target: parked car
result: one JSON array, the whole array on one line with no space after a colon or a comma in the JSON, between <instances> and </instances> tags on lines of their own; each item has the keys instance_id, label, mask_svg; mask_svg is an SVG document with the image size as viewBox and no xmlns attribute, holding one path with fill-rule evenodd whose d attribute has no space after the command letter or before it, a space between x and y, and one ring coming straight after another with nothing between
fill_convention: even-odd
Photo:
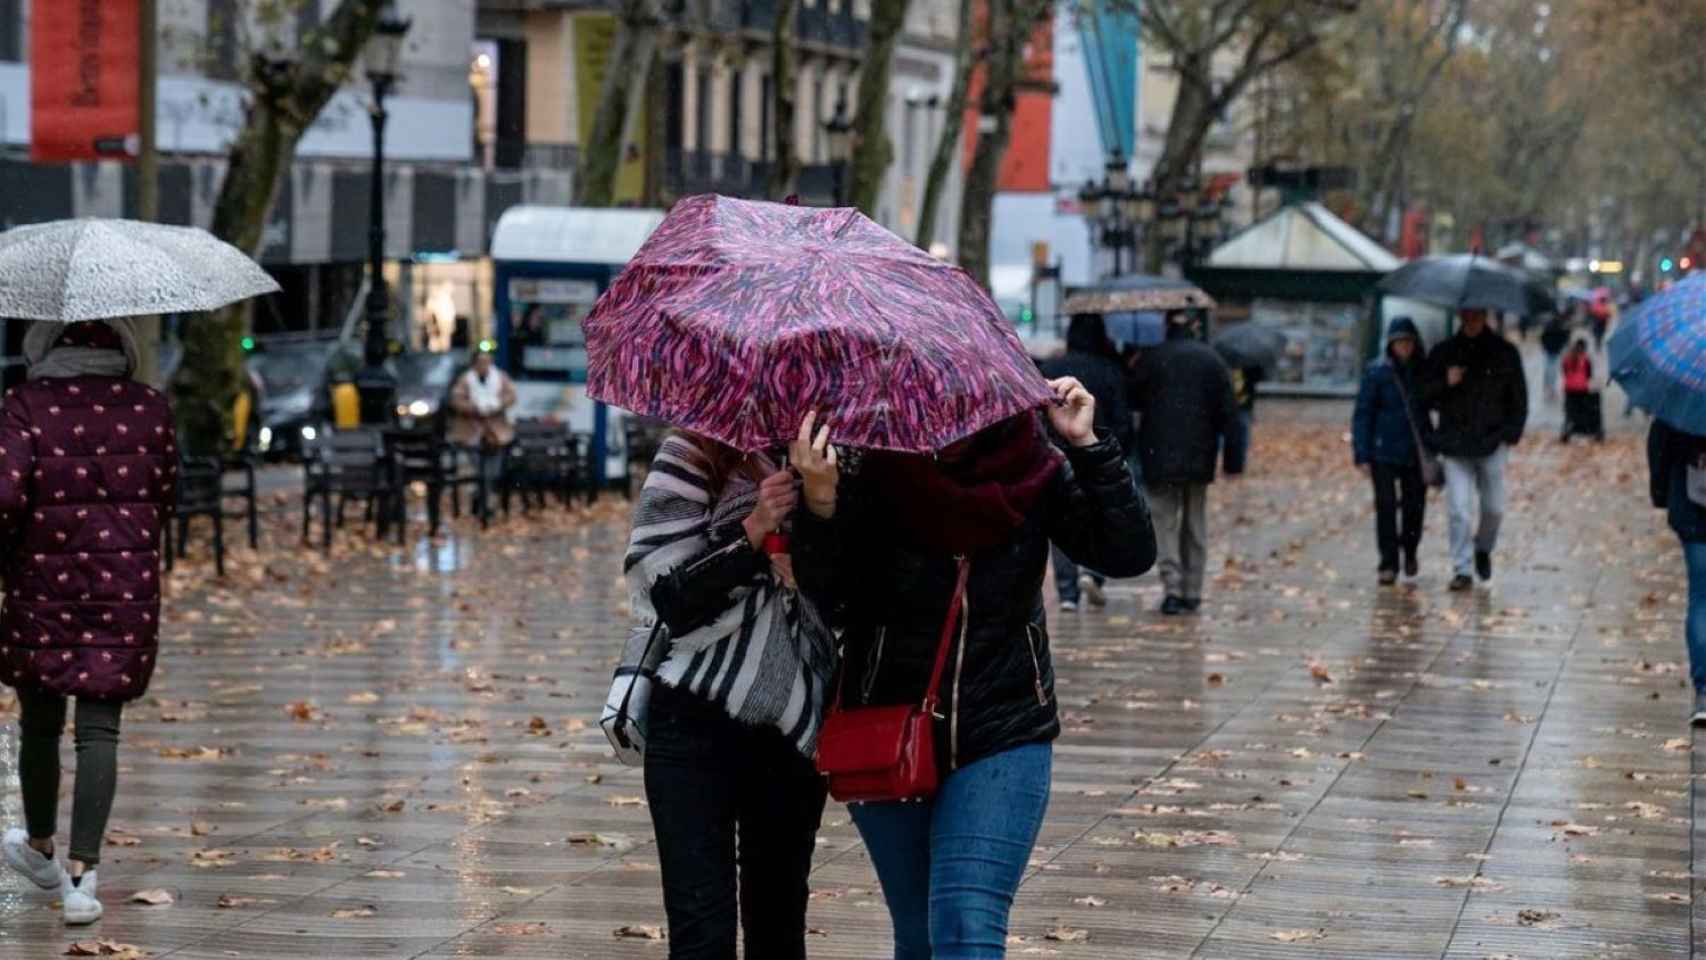
<instances>
[{"instance_id":1,"label":"parked car","mask_svg":"<svg viewBox=\"0 0 1706 960\"><path fill-rule=\"evenodd\" d=\"M252 377L259 382L261 391L257 404L257 435L254 440L254 450L270 459L300 456L304 440L313 440L330 419L330 403L327 387L327 379L333 355L340 348L337 340L309 340L266 345L248 356L247 367Z\"/></svg>"},{"instance_id":2,"label":"parked car","mask_svg":"<svg viewBox=\"0 0 1706 960\"><path fill-rule=\"evenodd\" d=\"M469 361L466 351L452 351L440 353L417 351L398 355L392 358L392 367L397 379L397 401L396 414L399 426L405 429L430 429L436 432L442 429L450 391L458 375L467 367Z\"/></svg>"}]
</instances>

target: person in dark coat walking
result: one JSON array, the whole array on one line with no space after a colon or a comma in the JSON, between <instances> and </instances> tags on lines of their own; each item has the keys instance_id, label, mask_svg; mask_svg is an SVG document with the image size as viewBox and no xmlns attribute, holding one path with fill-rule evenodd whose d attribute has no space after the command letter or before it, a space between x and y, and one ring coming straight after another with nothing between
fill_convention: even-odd
<instances>
[{"instance_id":1,"label":"person in dark coat walking","mask_svg":"<svg viewBox=\"0 0 1706 960\"><path fill-rule=\"evenodd\" d=\"M1071 377L1082 383L1096 401L1095 428L1112 436L1126 452L1132 449L1134 426L1127 395L1126 374L1100 315L1081 314L1073 317L1068 330L1065 354L1040 364L1043 374L1052 379ZM1080 568L1063 549L1056 545L1052 558L1060 610L1075 611L1081 599L1087 598L1093 607L1106 605L1105 577L1096 571Z\"/></svg>"},{"instance_id":2,"label":"person in dark coat walking","mask_svg":"<svg viewBox=\"0 0 1706 960\"><path fill-rule=\"evenodd\" d=\"M1417 448L1417 436L1425 445L1432 426L1419 401L1419 381L1426 358L1416 325L1409 317L1397 317L1389 326L1385 356L1370 365L1358 393L1352 422L1354 463L1374 482L1380 584L1389 585L1397 580L1401 550L1405 575L1413 577L1419 573L1418 550L1424 527L1427 491L1422 470L1424 451Z\"/></svg>"},{"instance_id":3,"label":"person in dark coat walking","mask_svg":"<svg viewBox=\"0 0 1706 960\"><path fill-rule=\"evenodd\" d=\"M1140 416L1138 442L1143 478L1154 517L1165 596L1161 609L1166 616L1196 611L1201 604L1207 554L1206 501L1208 486L1214 481L1220 444L1231 432L1238 413L1229 372L1221 356L1195 336L1195 322L1186 313L1169 314L1166 342L1147 352L1135 375L1134 404Z\"/></svg>"},{"instance_id":4,"label":"person in dark coat walking","mask_svg":"<svg viewBox=\"0 0 1706 960\"><path fill-rule=\"evenodd\" d=\"M1568 325L1564 317L1554 314L1542 332L1540 339L1543 355L1543 396L1549 401L1556 400L1559 395L1560 362L1565 350L1570 346L1570 333Z\"/></svg>"},{"instance_id":5,"label":"person in dark coat walking","mask_svg":"<svg viewBox=\"0 0 1706 960\"><path fill-rule=\"evenodd\" d=\"M1443 459L1447 485L1453 577L1449 589L1460 592L1472 588L1471 571L1487 582L1493 575L1492 557L1506 506L1505 471L1510 449L1522 439L1528 413L1528 390L1519 350L1489 326L1486 310L1464 309L1458 333L1433 350L1424 380L1423 401L1439 413L1434 442ZM1479 499L1478 524L1474 506Z\"/></svg>"},{"instance_id":6,"label":"person in dark coat walking","mask_svg":"<svg viewBox=\"0 0 1706 960\"><path fill-rule=\"evenodd\" d=\"M962 569L968 573L964 613L946 657L934 730L941 780L936 794L920 802L865 802L850 808L880 881L892 920L897 958L1004 957L1012 899L1026 871L1049 799L1053 743L1061 731L1041 588L1051 539L1079 562L1116 577L1138 577L1155 561L1155 543L1147 512L1116 440L1095 430L1095 399L1070 377L1051 383L1062 403L1049 408L1046 419L1066 444L1064 453L1048 441L1035 414L1015 416L931 457L870 453L844 478L818 445L796 443L789 464L802 475L805 508L795 512L791 543L794 570L803 591L839 623L843 648L842 702L848 706L917 704L925 693Z\"/></svg>"},{"instance_id":7,"label":"person in dark coat walking","mask_svg":"<svg viewBox=\"0 0 1706 960\"><path fill-rule=\"evenodd\" d=\"M138 354L131 324L120 320L69 325L37 324L25 338L29 378L0 401L0 576L6 595L0 614L0 681L16 689L21 710L18 765L26 829L8 829L0 846L9 865L42 888L58 893L67 924L90 924L102 916L95 873L116 788L119 724L123 704L144 694L155 667L160 601L160 534L174 499L178 456L170 407L164 395L130 379ZM69 698L77 699L74 730L77 761L67 870L55 858L60 773L59 748Z\"/></svg>"},{"instance_id":8,"label":"person in dark coat walking","mask_svg":"<svg viewBox=\"0 0 1706 960\"><path fill-rule=\"evenodd\" d=\"M1667 510L1669 525L1681 541L1688 579L1688 603L1685 632L1694 695L1691 713L1691 724L1706 724L1706 437L1682 432L1655 418L1649 431L1647 447L1651 500L1655 508Z\"/></svg>"}]
</instances>

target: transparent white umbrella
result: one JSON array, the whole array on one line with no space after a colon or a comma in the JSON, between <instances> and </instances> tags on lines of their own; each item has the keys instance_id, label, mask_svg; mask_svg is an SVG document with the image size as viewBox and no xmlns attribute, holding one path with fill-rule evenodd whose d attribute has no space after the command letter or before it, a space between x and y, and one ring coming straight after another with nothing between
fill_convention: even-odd
<instances>
[{"instance_id":1,"label":"transparent white umbrella","mask_svg":"<svg viewBox=\"0 0 1706 960\"><path fill-rule=\"evenodd\" d=\"M120 219L81 218L22 226L0 233L0 317L67 323L114 318L212 310L247 298L279 290L278 284L247 254L203 230Z\"/></svg>"}]
</instances>

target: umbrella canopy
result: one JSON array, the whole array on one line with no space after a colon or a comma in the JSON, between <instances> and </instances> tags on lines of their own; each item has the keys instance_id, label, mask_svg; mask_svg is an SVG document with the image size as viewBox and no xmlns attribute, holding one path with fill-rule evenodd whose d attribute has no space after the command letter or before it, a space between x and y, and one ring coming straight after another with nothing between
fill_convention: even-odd
<instances>
[{"instance_id":1,"label":"umbrella canopy","mask_svg":"<svg viewBox=\"0 0 1706 960\"><path fill-rule=\"evenodd\" d=\"M247 298L279 290L278 284L248 255L203 230L126 220L86 218L20 226L0 234L0 317L67 323L123 317L212 310Z\"/></svg>"},{"instance_id":2,"label":"umbrella canopy","mask_svg":"<svg viewBox=\"0 0 1706 960\"><path fill-rule=\"evenodd\" d=\"M1609 370L1634 403L1680 431L1706 436L1706 275L1695 274L1660 294L1648 298L1621 320L1608 345Z\"/></svg>"},{"instance_id":3,"label":"umbrella canopy","mask_svg":"<svg viewBox=\"0 0 1706 960\"><path fill-rule=\"evenodd\" d=\"M1104 314L1210 308L1216 305L1214 300L1200 289L1186 281L1146 275L1126 275L1073 291L1061 308L1061 312L1070 315L1085 313Z\"/></svg>"},{"instance_id":4,"label":"umbrella canopy","mask_svg":"<svg viewBox=\"0 0 1706 960\"><path fill-rule=\"evenodd\" d=\"M1551 294L1522 271L1477 254L1426 257L1411 261L1382 280L1379 287L1385 293L1412 298L1456 309L1485 309L1523 315L1534 315L1553 310Z\"/></svg>"},{"instance_id":5,"label":"umbrella canopy","mask_svg":"<svg viewBox=\"0 0 1706 960\"><path fill-rule=\"evenodd\" d=\"M1105 329L1110 339L1119 347L1133 346L1141 348L1157 346L1165 341L1165 319L1163 314L1151 311L1111 313L1103 315Z\"/></svg>"},{"instance_id":6,"label":"umbrella canopy","mask_svg":"<svg viewBox=\"0 0 1706 960\"><path fill-rule=\"evenodd\" d=\"M1214 338L1212 344L1231 368L1258 367L1272 370L1285 347L1285 336L1280 330L1250 322L1244 322L1228 328Z\"/></svg>"},{"instance_id":7,"label":"umbrella canopy","mask_svg":"<svg viewBox=\"0 0 1706 960\"><path fill-rule=\"evenodd\" d=\"M997 422L1050 403L1054 396L999 308L969 275L900 239L852 209L816 209L703 195L681 199L599 300L585 322L589 396L694 431L748 452L776 447L792 439L807 412L821 411L841 445L912 452L933 452Z\"/></svg>"}]
</instances>

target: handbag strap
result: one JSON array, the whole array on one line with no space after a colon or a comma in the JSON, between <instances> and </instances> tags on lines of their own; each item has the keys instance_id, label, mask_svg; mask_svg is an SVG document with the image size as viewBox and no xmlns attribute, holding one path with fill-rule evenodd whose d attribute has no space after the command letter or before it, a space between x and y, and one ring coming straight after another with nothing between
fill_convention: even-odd
<instances>
[{"instance_id":1,"label":"handbag strap","mask_svg":"<svg viewBox=\"0 0 1706 960\"><path fill-rule=\"evenodd\" d=\"M1404 385L1402 373L1394 364L1393 371L1394 382L1399 391L1405 407L1406 420L1416 446L1418 460L1425 460L1428 455L1414 417L1414 407L1410 399L1409 393Z\"/></svg>"},{"instance_id":2,"label":"handbag strap","mask_svg":"<svg viewBox=\"0 0 1706 960\"><path fill-rule=\"evenodd\" d=\"M930 680L921 705L922 713L931 714L939 699L939 688L956 625L960 626L963 639L966 618L963 616L969 576L970 560L961 556L958 561L957 582L945 619Z\"/></svg>"},{"instance_id":3,"label":"handbag strap","mask_svg":"<svg viewBox=\"0 0 1706 960\"><path fill-rule=\"evenodd\" d=\"M617 712L620 717L628 717L630 702L638 679L643 675L649 672L645 665L652 649L662 633L664 628L664 622L660 616L654 624L638 663L630 677L630 684L624 695Z\"/></svg>"}]
</instances>

